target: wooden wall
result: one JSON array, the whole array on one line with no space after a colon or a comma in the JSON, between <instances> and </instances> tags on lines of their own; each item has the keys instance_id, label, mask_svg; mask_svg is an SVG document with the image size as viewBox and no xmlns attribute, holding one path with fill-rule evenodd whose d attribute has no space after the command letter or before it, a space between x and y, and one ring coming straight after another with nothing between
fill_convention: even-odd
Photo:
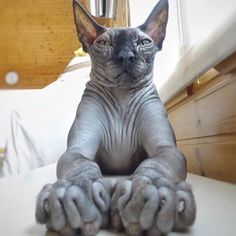
<instances>
[{"instance_id":1,"label":"wooden wall","mask_svg":"<svg viewBox=\"0 0 236 236\"><path fill-rule=\"evenodd\" d=\"M41 88L57 79L58 75L63 71L65 67L74 55L74 51L80 47L75 28L72 9L72 0L16 0L12 1L6 0L1 0L0 5L0 88ZM114 20L114 25L119 26L128 24L128 0L119 0L117 5L116 16ZM20 79L16 85L10 86L5 83L4 77L8 71L14 71L18 73ZM78 0L86 6L87 0Z\"/></svg>"},{"instance_id":2,"label":"wooden wall","mask_svg":"<svg viewBox=\"0 0 236 236\"><path fill-rule=\"evenodd\" d=\"M188 170L189 172L217 179L236 183L236 53L223 62L210 71L207 76L200 79L166 104L168 111L169 119L175 131L177 139L177 145L187 157L188 163Z\"/></svg>"}]
</instances>

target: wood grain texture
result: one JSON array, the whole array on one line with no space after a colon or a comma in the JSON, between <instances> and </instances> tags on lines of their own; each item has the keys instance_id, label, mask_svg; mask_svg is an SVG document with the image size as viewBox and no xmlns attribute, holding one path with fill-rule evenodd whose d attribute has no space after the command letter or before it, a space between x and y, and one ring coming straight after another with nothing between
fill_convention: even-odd
<instances>
[{"instance_id":1,"label":"wood grain texture","mask_svg":"<svg viewBox=\"0 0 236 236\"><path fill-rule=\"evenodd\" d=\"M228 73L219 75L216 72L216 77L207 80L200 86L193 85L192 93L186 95L186 91L183 91L176 99L172 99L171 103L167 103L168 115L170 121L175 131L178 147L185 155L187 159L188 167L189 172L229 182L236 183L236 108L235 104L236 100L236 69L228 64L224 62L218 68L225 72L227 67L232 69L227 69ZM231 59L229 63L234 63Z\"/></svg>"},{"instance_id":2,"label":"wood grain texture","mask_svg":"<svg viewBox=\"0 0 236 236\"><path fill-rule=\"evenodd\" d=\"M13 1L3 0L0 3L0 50L1 54L0 61L0 88L9 88L3 79L5 75L8 71L16 71L20 77L18 84L13 88L20 88L35 87L40 88L57 79L59 73L61 73L69 61L73 56L73 51L79 47L79 43L76 35L72 13L72 6L71 1L65 0L17 0Z\"/></svg>"},{"instance_id":3,"label":"wood grain texture","mask_svg":"<svg viewBox=\"0 0 236 236\"><path fill-rule=\"evenodd\" d=\"M220 63L214 67L217 70L222 74L225 74L230 72L234 70L235 68L236 70L236 52L234 53L229 57L224 60Z\"/></svg>"},{"instance_id":4,"label":"wood grain texture","mask_svg":"<svg viewBox=\"0 0 236 236\"><path fill-rule=\"evenodd\" d=\"M130 26L130 10L129 1L127 0L116 0L116 5L114 13L113 27Z\"/></svg>"},{"instance_id":5,"label":"wood grain texture","mask_svg":"<svg viewBox=\"0 0 236 236\"><path fill-rule=\"evenodd\" d=\"M177 105L177 104L181 102L187 98L188 98L189 94L188 95L188 91L189 90L185 89L182 91L173 98L168 101L165 105L166 109L169 110L174 107L175 109Z\"/></svg>"},{"instance_id":6,"label":"wood grain texture","mask_svg":"<svg viewBox=\"0 0 236 236\"><path fill-rule=\"evenodd\" d=\"M206 136L210 136L220 134L228 134L236 131L236 111L235 107L236 95L236 73L220 76L206 85L198 92L190 97L181 104L172 108L168 110L168 114L170 121L174 124L176 136L178 140L202 137Z\"/></svg>"},{"instance_id":7,"label":"wood grain texture","mask_svg":"<svg viewBox=\"0 0 236 236\"><path fill-rule=\"evenodd\" d=\"M181 140L177 142L179 149L184 153L188 160L188 170L192 173L220 180L236 183L236 134L231 134L227 135L219 135L207 137L202 137L194 139L185 140Z\"/></svg>"}]
</instances>

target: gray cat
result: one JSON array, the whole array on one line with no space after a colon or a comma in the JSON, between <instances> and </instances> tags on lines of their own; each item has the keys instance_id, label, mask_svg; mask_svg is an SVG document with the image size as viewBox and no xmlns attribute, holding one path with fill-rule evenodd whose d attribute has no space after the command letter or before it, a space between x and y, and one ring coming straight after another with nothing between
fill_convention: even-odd
<instances>
[{"instance_id":1,"label":"gray cat","mask_svg":"<svg viewBox=\"0 0 236 236\"><path fill-rule=\"evenodd\" d=\"M184 156L176 147L175 136L167 118L166 112L153 83L153 67L155 55L161 48L165 36L168 17L168 0L160 0L151 13L144 24L136 28L114 28L108 29L97 24L86 10L75 0L73 4L75 22L79 38L85 51L89 53L92 63L90 80L87 84L74 121L68 136L68 146L66 151L58 161L57 170L58 182L46 185L38 195L36 207L36 217L37 221L46 225L48 229L57 231L64 235L80 235L93 236L97 234L100 228L105 228L111 226L118 231L124 231L129 235L137 236L144 235L155 236L168 233L173 230L184 230L194 223L196 212L195 200L190 187L185 181L186 177L186 161ZM112 179L102 175L123 175L113 184Z\"/></svg>"}]
</instances>

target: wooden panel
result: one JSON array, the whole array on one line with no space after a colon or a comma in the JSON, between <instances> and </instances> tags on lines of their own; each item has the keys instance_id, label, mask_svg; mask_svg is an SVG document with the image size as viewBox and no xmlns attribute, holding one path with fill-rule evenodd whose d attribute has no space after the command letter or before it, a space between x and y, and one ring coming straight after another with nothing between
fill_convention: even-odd
<instances>
[{"instance_id":1,"label":"wooden panel","mask_svg":"<svg viewBox=\"0 0 236 236\"><path fill-rule=\"evenodd\" d=\"M216 69L212 68L211 69L207 71L204 75L200 76L196 81L194 81L191 87L191 91L189 91L189 94L192 94L196 92L203 86L218 75L219 75L219 73Z\"/></svg>"},{"instance_id":2,"label":"wooden panel","mask_svg":"<svg viewBox=\"0 0 236 236\"><path fill-rule=\"evenodd\" d=\"M225 181L236 183L236 134L230 135L217 136L202 138L178 141L178 146L180 150L184 153L187 158L188 162L188 168L189 172L200 175Z\"/></svg>"},{"instance_id":3,"label":"wooden panel","mask_svg":"<svg viewBox=\"0 0 236 236\"><path fill-rule=\"evenodd\" d=\"M113 27L130 26L130 16L129 1L127 0L118 0L116 1L117 5L115 9L114 16L114 18Z\"/></svg>"},{"instance_id":4,"label":"wooden panel","mask_svg":"<svg viewBox=\"0 0 236 236\"><path fill-rule=\"evenodd\" d=\"M4 0L0 0L0 50L1 54L0 61L0 88L9 88L3 79L7 71L16 71L20 77L18 84L13 88L23 88L32 85L32 87L42 87L56 79L58 75L64 68L73 56L73 51L79 47L79 43L76 36L72 13L72 6L71 1L65 0L16 0L12 1Z\"/></svg>"},{"instance_id":5,"label":"wooden panel","mask_svg":"<svg viewBox=\"0 0 236 236\"><path fill-rule=\"evenodd\" d=\"M219 73L214 70L209 70L208 76L202 77L200 83L195 82L186 90L185 90L166 104L168 112L169 119L175 131L177 139L177 144L179 148L185 155L187 159L188 170L189 172L229 182L236 183L236 109L235 105L236 99L236 75L234 55L217 66Z\"/></svg>"},{"instance_id":6,"label":"wooden panel","mask_svg":"<svg viewBox=\"0 0 236 236\"><path fill-rule=\"evenodd\" d=\"M230 72L234 70L235 68L236 70L236 53L233 54L229 57L222 61L222 62L215 66L215 69L219 71L221 74L225 74Z\"/></svg>"},{"instance_id":7,"label":"wooden panel","mask_svg":"<svg viewBox=\"0 0 236 236\"><path fill-rule=\"evenodd\" d=\"M177 104L181 102L187 98L189 94L188 93L188 89L185 89L182 91L176 96L168 101L165 105L166 109L169 110L173 107L176 107Z\"/></svg>"},{"instance_id":8,"label":"wooden panel","mask_svg":"<svg viewBox=\"0 0 236 236\"><path fill-rule=\"evenodd\" d=\"M177 139L178 140L208 136L223 134L228 134L236 132L236 111L235 107L236 95L236 72L228 75L218 77L209 83L197 93L193 95L182 103L168 110L168 113L170 121L174 127Z\"/></svg>"}]
</instances>

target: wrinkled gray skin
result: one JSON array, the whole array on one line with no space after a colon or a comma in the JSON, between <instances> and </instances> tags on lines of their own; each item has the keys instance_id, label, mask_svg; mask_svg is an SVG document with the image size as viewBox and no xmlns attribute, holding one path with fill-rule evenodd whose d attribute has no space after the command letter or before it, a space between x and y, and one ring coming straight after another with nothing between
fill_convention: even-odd
<instances>
[{"instance_id":1,"label":"wrinkled gray skin","mask_svg":"<svg viewBox=\"0 0 236 236\"><path fill-rule=\"evenodd\" d=\"M126 234L136 236L145 234L151 236L165 234L173 230L184 230L194 222L196 209L195 202L190 186L185 182L186 176L186 160L182 153L176 148L175 137L167 118L165 109L159 97L152 80L153 74L153 63L156 52L161 49L164 38L168 16L168 0L161 0L156 6L144 24L136 28L129 28L107 29L94 22L89 15L80 5L77 1L73 2L75 20L79 37L85 51L89 53L92 63L91 78L87 85L77 111L76 117L68 136L68 147L66 151L58 161L57 170L58 182L46 185L38 195L36 209L36 218L38 222L45 224L48 228L59 232L63 235L83 235L92 236L97 234L99 229L112 225L114 229L120 231L125 230ZM103 175L128 175L128 177L120 178L114 186L110 178L104 178Z\"/></svg>"}]
</instances>

